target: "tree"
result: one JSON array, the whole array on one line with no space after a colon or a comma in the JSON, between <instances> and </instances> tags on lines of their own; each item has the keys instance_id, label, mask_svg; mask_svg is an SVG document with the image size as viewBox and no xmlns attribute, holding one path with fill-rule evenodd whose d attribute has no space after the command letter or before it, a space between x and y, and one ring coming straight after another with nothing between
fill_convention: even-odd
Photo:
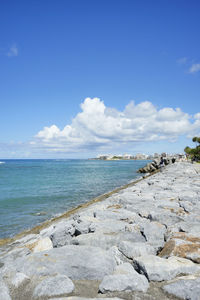
<instances>
[{"instance_id":1,"label":"tree","mask_svg":"<svg viewBox=\"0 0 200 300\"><path fill-rule=\"evenodd\" d=\"M191 148L187 146L184 150L187 155L188 155L190 159L198 161L200 161L200 137L193 137L192 141L196 143L196 148Z\"/></svg>"}]
</instances>

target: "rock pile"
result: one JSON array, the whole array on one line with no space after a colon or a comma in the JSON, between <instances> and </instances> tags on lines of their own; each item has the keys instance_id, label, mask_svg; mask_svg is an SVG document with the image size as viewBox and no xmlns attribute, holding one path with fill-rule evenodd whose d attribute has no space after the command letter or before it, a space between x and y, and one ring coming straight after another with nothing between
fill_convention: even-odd
<instances>
[{"instance_id":1,"label":"rock pile","mask_svg":"<svg viewBox=\"0 0 200 300\"><path fill-rule=\"evenodd\" d=\"M104 299L132 299L163 300L180 298L195 300L199 299L200 285L200 173L200 166L187 163L175 163L167 166L164 170L140 181L135 184L112 195L101 202L94 203L68 218L52 223L49 227L42 230L37 234L29 234L0 249L0 300L40 300L55 299L59 300Z\"/></svg>"},{"instance_id":2,"label":"rock pile","mask_svg":"<svg viewBox=\"0 0 200 300\"><path fill-rule=\"evenodd\" d=\"M151 173L156 171L160 169L161 167L161 159L154 159L153 161L149 163L144 167L139 169L138 172L141 173ZM166 166L170 164L175 163L175 158L167 157L169 158L164 158L163 161L163 165Z\"/></svg>"}]
</instances>

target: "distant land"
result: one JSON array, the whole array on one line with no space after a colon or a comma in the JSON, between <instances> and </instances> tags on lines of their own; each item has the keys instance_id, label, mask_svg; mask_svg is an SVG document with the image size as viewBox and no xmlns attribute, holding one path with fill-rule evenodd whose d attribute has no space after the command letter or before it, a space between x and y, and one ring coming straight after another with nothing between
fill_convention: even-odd
<instances>
[{"instance_id":1,"label":"distant land","mask_svg":"<svg viewBox=\"0 0 200 300\"><path fill-rule=\"evenodd\" d=\"M99 155L95 158L91 158L89 159L100 160L151 160L156 159L162 157L168 157L181 158L185 157L185 154L179 153L173 154L169 154L164 152L160 154L159 153L155 153L151 155L150 155L139 153L135 155L127 154L117 154L119 155L113 154L101 154Z\"/></svg>"}]
</instances>

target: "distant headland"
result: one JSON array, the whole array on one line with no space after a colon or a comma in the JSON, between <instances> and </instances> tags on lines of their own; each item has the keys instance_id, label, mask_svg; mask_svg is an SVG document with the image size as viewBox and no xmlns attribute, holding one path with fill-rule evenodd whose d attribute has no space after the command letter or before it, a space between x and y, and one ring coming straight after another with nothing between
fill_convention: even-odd
<instances>
[{"instance_id":1,"label":"distant headland","mask_svg":"<svg viewBox=\"0 0 200 300\"><path fill-rule=\"evenodd\" d=\"M173 157L177 159L180 159L185 158L185 154L179 153L173 154L169 154L164 152L162 153L155 153L151 155L148 155L143 153L139 153L135 155L129 154L117 154L119 155L113 154L101 154L94 158L90 158L90 159L99 160L149 160L160 159L161 157L166 158Z\"/></svg>"}]
</instances>

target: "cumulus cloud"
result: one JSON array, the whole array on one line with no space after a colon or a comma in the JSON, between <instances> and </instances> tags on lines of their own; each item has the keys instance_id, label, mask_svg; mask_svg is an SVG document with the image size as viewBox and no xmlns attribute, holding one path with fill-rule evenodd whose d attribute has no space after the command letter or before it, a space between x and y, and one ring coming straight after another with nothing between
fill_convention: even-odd
<instances>
[{"instance_id":1,"label":"cumulus cloud","mask_svg":"<svg viewBox=\"0 0 200 300\"><path fill-rule=\"evenodd\" d=\"M68 124L62 129L58 128L55 124L49 127L45 127L38 132L31 144L34 147L39 147L48 151L65 152L79 152L85 149L94 150L99 150L102 148L119 146L121 144L126 144L142 142L165 140L174 141L181 135L189 135L200 133L200 112L193 117L184 112L179 108L175 108L166 107L158 110L151 102L147 101L136 104L132 101L127 105L123 111L119 111L114 108L109 108L105 106L104 102L97 98L86 98L80 106L82 110L75 117L70 124Z\"/></svg>"},{"instance_id":2,"label":"cumulus cloud","mask_svg":"<svg viewBox=\"0 0 200 300\"><path fill-rule=\"evenodd\" d=\"M13 57L18 56L18 49L16 45L14 43L10 48L8 52L7 53L8 58L9 57Z\"/></svg>"},{"instance_id":3,"label":"cumulus cloud","mask_svg":"<svg viewBox=\"0 0 200 300\"><path fill-rule=\"evenodd\" d=\"M200 71L200 63L196 63L198 64L192 64L192 65L189 70L189 73L195 73Z\"/></svg>"}]
</instances>

